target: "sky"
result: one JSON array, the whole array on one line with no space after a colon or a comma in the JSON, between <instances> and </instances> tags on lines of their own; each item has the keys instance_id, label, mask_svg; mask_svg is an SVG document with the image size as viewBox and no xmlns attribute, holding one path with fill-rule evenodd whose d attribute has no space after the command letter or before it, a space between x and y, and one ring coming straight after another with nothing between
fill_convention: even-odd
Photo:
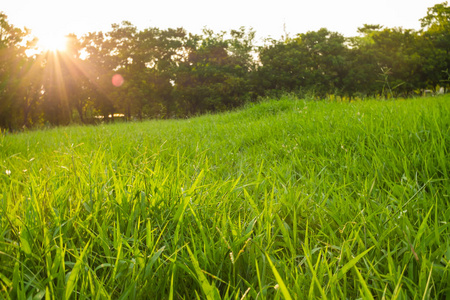
<instances>
[{"instance_id":1,"label":"sky","mask_svg":"<svg viewBox=\"0 0 450 300\"><path fill-rule=\"evenodd\" d=\"M445 1L433 0L276 0L230 0L226 1L204 0L172 0L168 1L144 0L80 0L76 1L58 0L3 0L0 8L8 17L9 23L21 28L26 27L32 30L32 34L44 41L58 40L70 32L79 36L92 31L110 31L112 23L119 23L126 20L141 29L156 27L161 29L183 27L189 32L198 33L205 27L212 29L217 32L224 30L237 29L242 26L256 30L257 42L269 37L279 40L286 32L292 37L299 33L304 33L325 27L331 31L336 31L348 37L357 35L357 28L365 24L379 24L389 28L400 27L411 29L420 29L420 18L426 16L428 8Z\"/></svg>"}]
</instances>

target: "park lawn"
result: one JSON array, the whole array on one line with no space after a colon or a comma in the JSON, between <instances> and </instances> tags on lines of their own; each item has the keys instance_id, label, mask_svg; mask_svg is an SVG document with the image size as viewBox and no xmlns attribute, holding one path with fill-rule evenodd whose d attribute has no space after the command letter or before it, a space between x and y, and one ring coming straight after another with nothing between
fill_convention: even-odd
<instances>
[{"instance_id":1,"label":"park lawn","mask_svg":"<svg viewBox=\"0 0 450 300\"><path fill-rule=\"evenodd\" d=\"M12 134L0 133L0 297L16 299L103 299L112 298L133 299L304 299L308 298L355 299L421 299L450 297L450 154L450 96L388 101L373 100L354 102L308 101L289 96L250 105L238 111L183 120L160 120L92 126L74 126Z\"/></svg>"}]
</instances>

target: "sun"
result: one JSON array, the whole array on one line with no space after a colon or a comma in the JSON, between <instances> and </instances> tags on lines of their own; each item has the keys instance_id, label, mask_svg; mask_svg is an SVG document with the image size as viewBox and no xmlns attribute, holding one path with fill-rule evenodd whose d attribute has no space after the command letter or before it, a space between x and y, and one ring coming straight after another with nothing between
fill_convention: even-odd
<instances>
[{"instance_id":1,"label":"sun","mask_svg":"<svg viewBox=\"0 0 450 300\"><path fill-rule=\"evenodd\" d=\"M65 36L61 36L49 34L47 35L43 35L39 37L38 36L38 41L37 45L42 51L61 52L65 51L67 46L67 39Z\"/></svg>"}]
</instances>

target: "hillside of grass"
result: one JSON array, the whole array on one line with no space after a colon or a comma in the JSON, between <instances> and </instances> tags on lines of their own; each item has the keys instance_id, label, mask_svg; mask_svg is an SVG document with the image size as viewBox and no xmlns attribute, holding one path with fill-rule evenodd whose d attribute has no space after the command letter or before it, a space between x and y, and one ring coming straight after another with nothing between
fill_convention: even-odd
<instances>
[{"instance_id":1,"label":"hillside of grass","mask_svg":"<svg viewBox=\"0 0 450 300\"><path fill-rule=\"evenodd\" d=\"M303 100L290 97L255 104L238 111L189 119L60 128L15 134L0 133L0 297L8 299L109 299L304 299L308 298L355 299L443 299L450 296L450 154L450 95L401 101L368 101L347 103Z\"/></svg>"}]
</instances>

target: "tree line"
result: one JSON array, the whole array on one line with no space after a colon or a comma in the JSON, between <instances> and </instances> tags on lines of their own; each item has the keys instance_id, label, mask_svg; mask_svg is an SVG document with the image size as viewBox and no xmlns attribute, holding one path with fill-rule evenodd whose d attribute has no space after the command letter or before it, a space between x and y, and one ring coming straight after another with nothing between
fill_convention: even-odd
<instances>
[{"instance_id":1,"label":"tree line","mask_svg":"<svg viewBox=\"0 0 450 300\"><path fill-rule=\"evenodd\" d=\"M261 46L255 46L255 32L244 28L219 33L204 29L202 34L191 34L182 28L174 29L151 28L139 30L129 22L114 24L109 32L92 32L80 37L68 35L67 50L59 52L45 52L30 54L36 43L30 36L30 32L10 25L4 13L0 13L0 128L11 130L48 125L65 125L71 123L92 123L101 118L107 120L119 115L127 120L151 118L176 118L231 109L262 96L276 96L289 92L318 99L331 96L363 99L367 97L392 98L419 95L425 90L449 86L450 82L450 8L445 1L428 9L426 16L420 19L422 29L385 28L379 25L365 25L358 29L359 36L349 38L326 29L299 34L292 38L284 37L279 40L269 39Z\"/></svg>"}]
</instances>

